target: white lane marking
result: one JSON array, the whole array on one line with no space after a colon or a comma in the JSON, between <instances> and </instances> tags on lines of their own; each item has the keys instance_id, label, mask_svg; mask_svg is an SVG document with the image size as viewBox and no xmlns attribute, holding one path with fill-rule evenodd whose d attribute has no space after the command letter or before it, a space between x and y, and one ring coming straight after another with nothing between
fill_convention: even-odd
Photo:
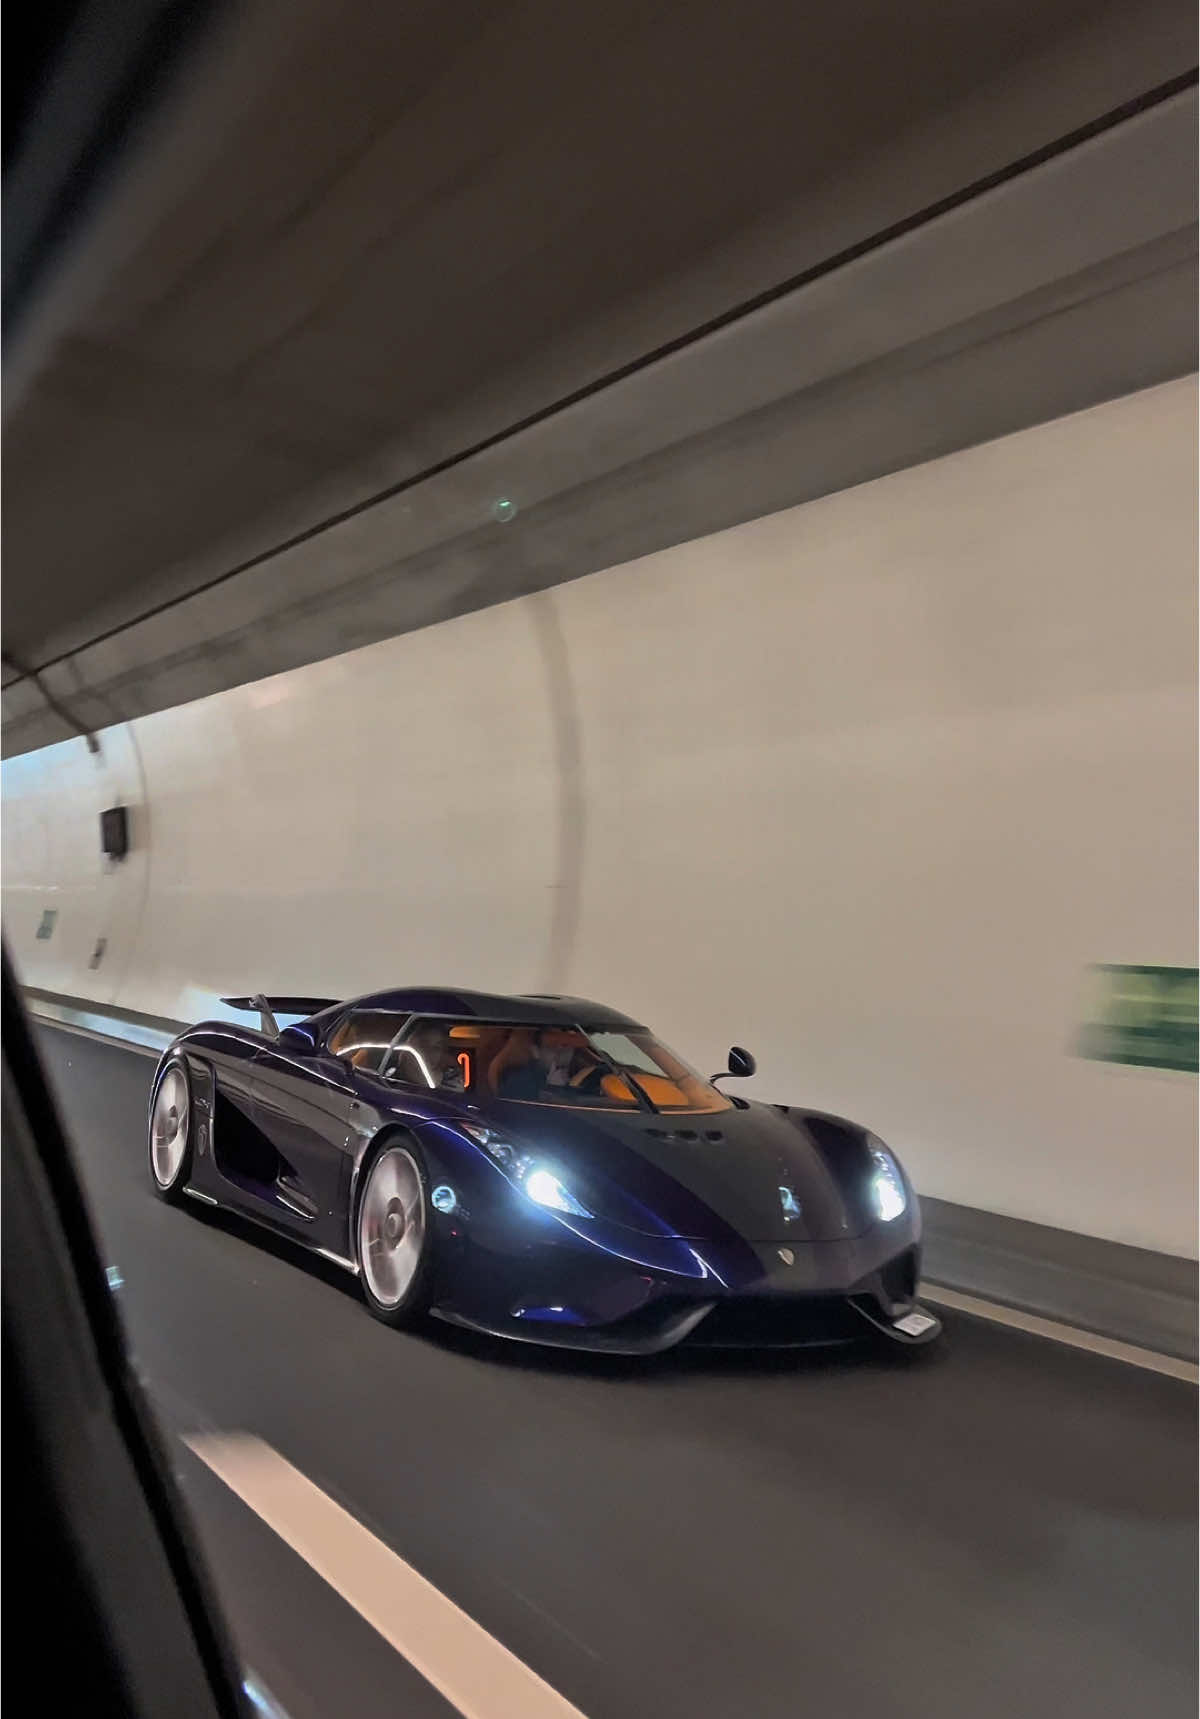
<instances>
[{"instance_id":1,"label":"white lane marking","mask_svg":"<svg viewBox=\"0 0 1200 1719\"><path fill-rule=\"evenodd\" d=\"M239 1498L265 1522L467 1719L583 1719L582 1713L264 1441L248 1435L184 1434L184 1442Z\"/></svg>"},{"instance_id":2,"label":"white lane marking","mask_svg":"<svg viewBox=\"0 0 1200 1719\"><path fill-rule=\"evenodd\" d=\"M1120 1361L1194 1384L1200 1383L1200 1369L1193 1363L1115 1340L1110 1338L924 1281L919 1292L922 1299Z\"/></svg>"}]
</instances>

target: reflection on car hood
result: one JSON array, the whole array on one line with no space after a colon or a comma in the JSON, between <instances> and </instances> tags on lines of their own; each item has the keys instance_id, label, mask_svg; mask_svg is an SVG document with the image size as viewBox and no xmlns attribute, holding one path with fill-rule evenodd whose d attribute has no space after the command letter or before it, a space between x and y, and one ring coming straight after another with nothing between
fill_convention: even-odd
<instances>
[{"instance_id":1,"label":"reflection on car hood","mask_svg":"<svg viewBox=\"0 0 1200 1719\"><path fill-rule=\"evenodd\" d=\"M867 1200L870 1163L861 1127L817 1112L754 1104L710 1114L622 1114L506 1103L488 1106L498 1126L576 1177L579 1197L592 1203L597 1215L648 1233L669 1233L689 1239L720 1239L730 1231L752 1241L832 1241L862 1234L872 1222Z\"/></svg>"}]
</instances>

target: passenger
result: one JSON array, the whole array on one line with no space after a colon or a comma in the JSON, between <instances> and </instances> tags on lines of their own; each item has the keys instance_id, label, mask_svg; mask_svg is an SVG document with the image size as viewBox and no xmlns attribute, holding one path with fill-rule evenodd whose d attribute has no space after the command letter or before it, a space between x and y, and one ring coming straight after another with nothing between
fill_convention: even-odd
<instances>
[{"instance_id":1,"label":"passenger","mask_svg":"<svg viewBox=\"0 0 1200 1719\"><path fill-rule=\"evenodd\" d=\"M528 1061L511 1065L501 1073L496 1094L503 1098L529 1102L567 1102L586 1082L589 1087L600 1072L600 1062L577 1035L551 1029L538 1035Z\"/></svg>"}]
</instances>

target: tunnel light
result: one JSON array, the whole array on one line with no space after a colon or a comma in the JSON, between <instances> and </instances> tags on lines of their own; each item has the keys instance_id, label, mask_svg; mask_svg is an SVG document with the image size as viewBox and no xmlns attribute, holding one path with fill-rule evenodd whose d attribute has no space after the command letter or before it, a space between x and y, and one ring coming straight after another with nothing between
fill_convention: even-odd
<instances>
[{"instance_id":1,"label":"tunnel light","mask_svg":"<svg viewBox=\"0 0 1200 1719\"><path fill-rule=\"evenodd\" d=\"M891 1153L880 1142L870 1141L869 1148L872 1162L871 1197L876 1216L883 1222L889 1222L903 1215L907 1207L907 1196L899 1167Z\"/></svg>"}]
</instances>

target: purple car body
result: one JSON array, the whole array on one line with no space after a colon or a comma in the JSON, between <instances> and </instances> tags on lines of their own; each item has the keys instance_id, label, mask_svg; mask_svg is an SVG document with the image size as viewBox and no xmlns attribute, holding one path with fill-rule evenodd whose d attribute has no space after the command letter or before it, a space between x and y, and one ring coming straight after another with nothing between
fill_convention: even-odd
<instances>
[{"instance_id":1,"label":"purple car body","mask_svg":"<svg viewBox=\"0 0 1200 1719\"><path fill-rule=\"evenodd\" d=\"M809 1109L752 1102L705 1087L699 1109L665 1110L647 1095L663 1087L614 1063L610 1080L626 1080L637 1102L534 1103L477 1084L455 1092L432 1086L413 1033L451 1023L464 1044L495 1031L589 1034L589 1045L634 1043L647 1031L625 1014L577 998L503 996L439 988L409 988L341 1002L310 998L241 998L237 1006L261 1010L262 1026L207 1022L188 1029L164 1052L151 1094L151 1172L158 1191L233 1210L360 1274L364 1268L361 1202L377 1157L398 1143L420 1178L422 1312L508 1338L626 1354L652 1353L685 1341L747 1347L832 1343L882 1333L902 1344L924 1344L939 1334L939 1321L916 1303L921 1235L919 1201L895 1155L859 1124ZM368 1067L339 1052L352 1021L385 1022ZM168 1186L162 1144L168 1111L185 1142ZM386 1049L381 1039L394 1020L400 1025ZM280 1030L276 1014L303 1017Z\"/></svg>"}]
</instances>

